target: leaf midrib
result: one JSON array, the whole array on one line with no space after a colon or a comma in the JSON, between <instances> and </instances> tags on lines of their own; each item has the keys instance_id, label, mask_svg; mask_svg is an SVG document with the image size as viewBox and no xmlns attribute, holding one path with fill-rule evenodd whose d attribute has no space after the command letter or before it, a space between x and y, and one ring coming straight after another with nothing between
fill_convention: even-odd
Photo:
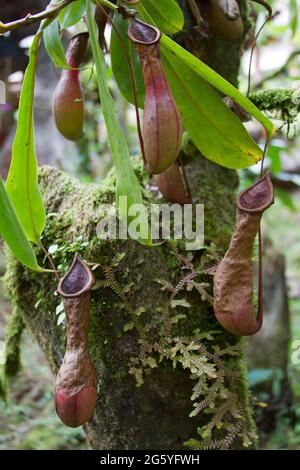
<instances>
[{"instance_id":1,"label":"leaf midrib","mask_svg":"<svg viewBox=\"0 0 300 470\"><path fill-rule=\"evenodd\" d=\"M168 63L169 67L171 68L178 79L179 82L182 83L183 88L185 89L198 109L202 111L201 112L216 131L218 133L222 136L229 146L230 146L234 145L238 152L244 152L243 148L237 145L236 141L234 139L233 141L229 140L224 131L222 133L222 128L220 128L220 132L218 127L216 127L215 123L205 111L205 109L199 107L198 103L197 102L188 88L186 87L184 82L180 77L176 71L172 66L168 58L167 59L167 54L164 52L163 54L165 59ZM247 156L250 157L253 155L253 157L257 161L259 161L259 157L257 160L254 156L254 154L252 154ZM219 158L218 161L221 165L221 162Z\"/></svg>"}]
</instances>

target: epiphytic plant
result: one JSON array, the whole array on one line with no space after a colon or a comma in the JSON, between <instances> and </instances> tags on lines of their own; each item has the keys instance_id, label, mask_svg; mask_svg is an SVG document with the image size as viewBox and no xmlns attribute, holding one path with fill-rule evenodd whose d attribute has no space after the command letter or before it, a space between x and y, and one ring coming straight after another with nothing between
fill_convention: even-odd
<instances>
[{"instance_id":1,"label":"epiphytic plant","mask_svg":"<svg viewBox=\"0 0 300 470\"><path fill-rule=\"evenodd\" d=\"M99 42L100 47L104 50L106 50L107 49L105 37L105 30L107 23L107 18L109 11L107 7L96 7L95 12L95 20L98 28L99 34L98 36Z\"/></svg>"},{"instance_id":2,"label":"epiphytic plant","mask_svg":"<svg viewBox=\"0 0 300 470\"><path fill-rule=\"evenodd\" d=\"M76 141L82 138L84 130L84 104L82 91L79 78L79 68L82 62L88 43L88 33L80 33L71 39L66 55L68 64L71 69L63 70L55 91L53 99L53 112L57 128L64 137L69 140Z\"/></svg>"},{"instance_id":3,"label":"epiphytic plant","mask_svg":"<svg viewBox=\"0 0 300 470\"><path fill-rule=\"evenodd\" d=\"M160 44L161 32L156 28L152 26L135 19L131 24L128 31L129 37L134 44L141 60L146 90L143 121L143 136L146 164L150 172L156 174L161 173L167 169L175 160L179 151L182 137L182 129L181 118L174 99L169 87L163 68L160 55Z\"/></svg>"},{"instance_id":4,"label":"epiphytic plant","mask_svg":"<svg viewBox=\"0 0 300 470\"><path fill-rule=\"evenodd\" d=\"M208 0L199 6L201 12L208 23L213 33L224 39L235 41L242 37L244 29L239 7L237 0Z\"/></svg>"},{"instance_id":5,"label":"epiphytic plant","mask_svg":"<svg viewBox=\"0 0 300 470\"><path fill-rule=\"evenodd\" d=\"M253 273L252 256L254 240L260 229L260 223L263 213L274 201L272 181L269 172L264 177L249 188L241 192L237 198L236 219L236 224L229 248L223 259L218 266L214 279L214 312L219 323L227 330L236 335L253 335L261 328L263 320L262 289L262 277L261 268L259 272L258 309L257 317L254 316L253 298ZM260 255L260 265L261 263L261 252Z\"/></svg>"},{"instance_id":6,"label":"epiphytic plant","mask_svg":"<svg viewBox=\"0 0 300 470\"><path fill-rule=\"evenodd\" d=\"M177 162L174 162L168 169L161 173L155 176L155 180L160 191L166 198L172 202L176 202L182 204L187 204L191 202L191 198L188 193L188 188L186 187L181 168Z\"/></svg>"},{"instance_id":7,"label":"epiphytic plant","mask_svg":"<svg viewBox=\"0 0 300 470\"><path fill-rule=\"evenodd\" d=\"M12 152L12 162L7 183L7 192L27 238L36 244L40 245L40 237L45 225L45 212L37 183L37 162L34 143L34 121L33 117L35 74L40 41L43 34L47 52L56 66L65 68L67 72L78 74L76 70L67 70L69 66L60 39L60 31L77 24L86 13L88 34L97 40L91 42L103 115L107 126L112 157L116 170L116 204L121 196L127 196L129 205L142 202L142 193L130 162L128 147L116 117L115 105L107 86L104 55L99 45L97 25L94 19L95 8L90 1L81 2L80 8L74 8L73 0L64 0L58 3L53 1L45 11L4 24L0 21L0 34L36 22L42 22L30 49L30 60L25 74L18 116L18 126ZM273 125L250 101L233 86L187 51L163 34L160 42L164 68L185 127L204 156L227 167L239 168L251 165L261 158L262 153L241 124L222 102L221 98L208 86L206 82L232 98L257 119L265 128L269 137L273 132ZM126 7L115 5L107 0L93 0L96 4L114 11L124 24L128 25L128 18L134 17L137 11L143 20L156 24L163 33L173 34L183 29L183 15L177 3L173 0L163 0L157 5L151 1L151 8L139 2L132 4L136 10L125 11ZM114 75L121 91L126 94L128 88L128 66L121 47L113 47L111 51ZM12 215L7 223L2 217L0 229L3 234L8 227L11 234L14 229L14 221ZM123 30L121 40L132 53L131 44ZM143 87L137 89L140 104L144 102L144 98L139 96L144 91ZM133 68L136 84L139 73L139 68ZM82 107L81 98L73 100L73 104ZM23 261L24 257L14 248L15 255ZM22 244L24 249L29 250L27 242L23 240ZM222 138L225 131L227 138ZM119 213L121 217L128 214Z\"/></svg>"},{"instance_id":8,"label":"epiphytic plant","mask_svg":"<svg viewBox=\"0 0 300 470\"><path fill-rule=\"evenodd\" d=\"M55 393L55 403L57 414L65 425L72 427L80 426L91 419L97 399L97 387L98 381L96 371L92 363L88 348L88 332L91 303L91 289L95 282L93 274L77 253L69 271L60 282L58 288L58 293L64 297L64 305L66 314L67 326L67 343L65 356L56 380Z\"/></svg>"},{"instance_id":9,"label":"epiphytic plant","mask_svg":"<svg viewBox=\"0 0 300 470\"><path fill-rule=\"evenodd\" d=\"M160 173L157 177L160 188L168 198L182 203L187 201L179 166L175 162L181 139L181 125L178 107L185 127L204 156L226 167L241 168L254 164L262 157L262 152L236 117L227 108L214 88L233 99L258 120L265 128L269 137L273 134L273 125L245 96L223 78L167 36L182 31L184 18L178 3L173 0L142 2L126 0L135 10L104 0L81 0L74 9L75 0L52 0L44 11L5 24L0 21L0 34L37 22L41 24L30 48L29 63L24 78L19 108L17 129L12 151L12 161L5 189L0 183L0 231L19 261L29 268L41 271L30 241L46 253L54 274L59 277L55 267L40 239L46 223L45 210L38 184L38 170L34 139L34 92L37 58L42 35L48 53L55 65L64 69L55 94L54 112L59 130L70 140L80 139L83 131L83 103L78 74L89 35L91 45L95 74L116 177L116 205L122 195L128 199L128 211L119 207L119 216L126 217L132 204L143 203L141 187L132 166L127 143L117 118L116 104L108 88L105 56L99 44L99 27L104 27L106 17L95 17L96 7L114 12L124 25L121 36L131 58L136 52L127 35L128 23L130 23L129 34L140 55L146 84L146 100L143 86L137 89L138 103L145 103L144 122L144 135L147 163L151 172ZM89 356L87 345L88 311L93 280L90 271L77 257L69 273L60 283L59 292L65 297L68 337L67 352L56 383L56 405L59 416L67 424L73 426L80 425L91 417L96 398L97 378ZM128 66L122 47L110 48L114 75L121 91L126 94L128 79ZM88 30L72 39L66 55L60 40L61 31L77 25L83 17L87 21L82 26ZM136 67L132 66L135 82L142 72L137 55ZM135 19L137 12L143 21ZM157 124L150 120L157 116ZM231 24L236 23L233 18L229 19ZM100 38L102 47L103 33Z\"/></svg>"}]
</instances>

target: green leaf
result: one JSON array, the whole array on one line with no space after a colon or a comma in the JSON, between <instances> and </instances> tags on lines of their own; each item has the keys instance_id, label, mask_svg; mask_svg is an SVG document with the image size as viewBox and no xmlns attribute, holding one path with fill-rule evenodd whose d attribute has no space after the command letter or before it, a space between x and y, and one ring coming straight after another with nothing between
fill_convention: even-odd
<instances>
[{"instance_id":1,"label":"green leaf","mask_svg":"<svg viewBox=\"0 0 300 470\"><path fill-rule=\"evenodd\" d=\"M24 231L16 214L9 198L2 180L0 178L0 233L3 238L17 259L28 268L38 271L44 271L38 266L35 254L31 245L27 239Z\"/></svg>"},{"instance_id":2,"label":"green leaf","mask_svg":"<svg viewBox=\"0 0 300 470\"><path fill-rule=\"evenodd\" d=\"M290 14L290 25L292 32L292 36L293 38L296 34L298 26L298 4L297 0L290 0L289 4Z\"/></svg>"},{"instance_id":3,"label":"green leaf","mask_svg":"<svg viewBox=\"0 0 300 470\"><path fill-rule=\"evenodd\" d=\"M183 119L184 126L188 131L193 141L203 154L207 158L223 166L236 169L246 167L256 163L262 157L262 151L252 139L241 122L209 85L177 56L165 50L164 55L164 66L171 89Z\"/></svg>"},{"instance_id":4,"label":"green leaf","mask_svg":"<svg viewBox=\"0 0 300 470\"><path fill-rule=\"evenodd\" d=\"M145 88L141 65L140 61L135 49L127 35L128 27L128 22L123 20L122 16L116 13L113 20L114 24L118 31L120 37L119 38L114 28L112 29L110 47L111 60L113 73L119 88L124 97L131 103L134 104L132 85L130 77L130 72L128 64L128 57L131 61L135 81L137 101L140 108L144 107ZM127 58L124 48L126 48L128 56Z\"/></svg>"},{"instance_id":5,"label":"green leaf","mask_svg":"<svg viewBox=\"0 0 300 470\"><path fill-rule=\"evenodd\" d=\"M51 59L56 66L60 68L68 69L70 68L67 62L64 49L61 42L59 28L59 23L57 18L51 22L46 28L43 33L45 47L48 54Z\"/></svg>"},{"instance_id":6,"label":"green leaf","mask_svg":"<svg viewBox=\"0 0 300 470\"><path fill-rule=\"evenodd\" d=\"M66 29L72 26L80 21L83 16L85 12L85 0L78 0L74 2L73 2L67 6L60 12L59 17L59 21L62 28Z\"/></svg>"},{"instance_id":7,"label":"green leaf","mask_svg":"<svg viewBox=\"0 0 300 470\"><path fill-rule=\"evenodd\" d=\"M184 17L182 12L175 0L142 0L136 5L133 6L140 14L141 18L145 21L149 23L154 24L163 32L167 34L175 34L183 29L184 21Z\"/></svg>"},{"instance_id":8,"label":"green leaf","mask_svg":"<svg viewBox=\"0 0 300 470\"><path fill-rule=\"evenodd\" d=\"M256 369L252 369L252 370L248 372L248 380L251 387L257 386L258 385L267 381L273 380L276 374L276 369L272 368L258 368Z\"/></svg>"},{"instance_id":9,"label":"green leaf","mask_svg":"<svg viewBox=\"0 0 300 470\"><path fill-rule=\"evenodd\" d=\"M283 205L293 212L297 212L298 210L297 206L292 198L287 191L281 188L276 188L275 193L276 200L279 199L280 199Z\"/></svg>"},{"instance_id":10,"label":"green leaf","mask_svg":"<svg viewBox=\"0 0 300 470\"><path fill-rule=\"evenodd\" d=\"M269 145L267 151L267 155L270 160L270 169L273 175L279 174L282 168L281 161L281 156L282 150L287 150L283 147L281 147L274 144L275 145Z\"/></svg>"},{"instance_id":11,"label":"green leaf","mask_svg":"<svg viewBox=\"0 0 300 470\"><path fill-rule=\"evenodd\" d=\"M127 142L121 130L117 117L117 111L116 104L111 95L108 86L106 76L106 67L104 54L98 43L98 33L96 24L94 18L94 9L89 0L86 0L87 18L87 22L90 35L91 45L96 69L99 93L100 97L102 110L106 125L108 134L108 139L116 172L116 202L119 208L120 218L127 218L130 207L134 204L143 204L142 192L138 181L132 167ZM151 242L149 229L147 229L147 238L138 240L142 243L149 245ZM120 198L126 195L128 207L124 208L123 205L119 206Z\"/></svg>"},{"instance_id":12,"label":"green leaf","mask_svg":"<svg viewBox=\"0 0 300 470\"><path fill-rule=\"evenodd\" d=\"M177 56L198 74L202 78L215 88L225 95L229 96L244 109L247 111L261 123L265 129L270 138L274 132L274 127L272 122L245 96L225 79L201 61L165 35L164 33L161 40L161 49L163 54L167 49L173 54ZM156 17L155 19L146 8L143 7L139 9L142 19L150 24L158 27L163 31Z\"/></svg>"},{"instance_id":13,"label":"green leaf","mask_svg":"<svg viewBox=\"0 0 300 470\"><path fill-rule=\"evenodd\" d=\"M206 81L215 88L224 94L230 97L244 109L250 113L254 117L264 126L269 137L273 135L274 131L274 127L272 123L252 102L237 89L226 80L208 66L180 46L165 35L163 35L161 41L161 46L162 54L167 58L172 56L172 61L176 58L184 63L200 77ZM182 78L185 80L184 74L181 74Z\"/></svg>"},{"instance_id":14,"label":"green leaf","mask_svg":"<svg viewBox=\"0 0 300 470\"><path fill-rule=\"evenodd\" d=\"M20 99L18 117L17 129L12 148L12 160L7 179L6 187L13 206L20 221L29 240L37 244L39 243L40 236L44 228L46 219L44 206L38 186L37 168L38 168L35 150L33 105L34 97L35 74L39 44L41 34L37 34L34 38L30 51L29 63L25 73Z\"/></svg>"}]
</instances>

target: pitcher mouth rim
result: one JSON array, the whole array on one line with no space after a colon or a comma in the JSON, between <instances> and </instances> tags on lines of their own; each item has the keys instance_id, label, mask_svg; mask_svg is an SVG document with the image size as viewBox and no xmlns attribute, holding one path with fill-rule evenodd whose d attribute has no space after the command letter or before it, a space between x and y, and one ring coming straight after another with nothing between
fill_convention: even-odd
<instances>
[{"instance_id":1,"label":"pitcher mouth rim","mask_svg":"<svg viewBox=\"0 0 300 470\"><path fill-rule=\"evenodd\" d=\"M244 212L251 213L261 213L263 212L274 203L274 191L270 172L268 171L267 173L251 186L250 187L243 190L237 197L236 203L238 208L239 209ZM264 180L266 181L270 191L270 196L266 202L266 203L260 206L252 208L245 207L242 203L241 200L243 196L253 188L260 184Z\"/></svg>"},{"instance_id":2,"label":"pitcher mouth rim","mask_svg":"<svg viewBox=\"0 0 300 470\"><path fill-rule=\"evenodd\" d=\"M161 31L159 29L152 25L150 25L136 18L133 20L135 21L150 28L156 32L156 37L154 40L150 41L144 41L136 39L131 33L131 31L132 23L130 26L128 30L128 36L131 41L135 44L146 46L150 46L159 43L160 39L161 39L162 35Z\"/></svg>"},{"instance_id":3,"label":"pitcher mouth rim","mask_svg":"<svg viewBox=\"0 0 300 470\"><path fill-rule=\"evenodd\" d=\"M95 280L94 276L92 272L89 268L83 261L78 253L76 253L75 257L69 270L68 271L60 281L57 290L58 294L65 298L76 298L81 296L92 289L93 285L95 284ZM74 293L68 293L63 289L63 285L66 280L70 274L76 263L80 263L81 265L85 270L88 275L88 279L84 286L81 289Z\"/></svg>"}]
</instances>

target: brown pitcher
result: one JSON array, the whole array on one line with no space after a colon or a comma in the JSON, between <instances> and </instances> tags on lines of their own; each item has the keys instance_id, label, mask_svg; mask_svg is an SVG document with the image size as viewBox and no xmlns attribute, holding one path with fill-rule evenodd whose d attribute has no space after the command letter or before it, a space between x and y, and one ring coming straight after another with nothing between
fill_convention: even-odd
<instances>
[{"instance_id":1,"label":"brown pitcher","mask_svg":"<svg viewBox=\"0 0 300 470\"><path fill-rule=\"evenodd\" d=\"M254 241L260 229L260 223L263 213L274 201L273 187L270 174L268 173L249 188L241 192L237 198L236 221L235 229L227 252L218 266L214 279L214 310L217 320L225 329L234 334L242 336L253 335L261 328L263 320L262 289L262 277L260 268L258 300L258 312L256 318L253 305L253 271L252 256Z\"/></svg>"}]
</instances>

